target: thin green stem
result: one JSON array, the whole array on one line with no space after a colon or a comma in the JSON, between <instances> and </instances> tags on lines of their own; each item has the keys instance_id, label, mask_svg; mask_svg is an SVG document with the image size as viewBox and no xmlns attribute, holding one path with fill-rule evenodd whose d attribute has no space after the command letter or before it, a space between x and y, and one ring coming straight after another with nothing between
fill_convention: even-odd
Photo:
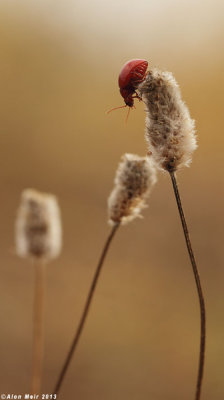
<instances>
[{"instance_id":1,"label":"thin green stem","mask_svg":"<svg viewBox=\"0 0 224 400\"><path fill-rule=\"evenodd\" d=\"M206 315L204 298L200 280L200 278L192 247L187 226L183 210L180 196L176 179L174 172L170 172L170 176L172 181L173 187L181 221L188 251L193 270L194 275L199 299L200 309L201 324L200 347L199 358L198 373L196 389L195 400L199 400L200 399L204 367L205 352L206 330Z\"/></svg>"},{"instance_id":2,"label":"thin green stem","mask_svg":"<svg viewBox=\"0 0 224 400\"><path fill-rule=\"evenodd\" d=\"M113 226L113 227L107 239L105 244L96 269L95 273L86 301L81 317L80 321L77 328L74 338L62 368L59 376L53 393L58 394L64 379L66 373L72 358L77 347L78 342L80 337L87 317L91 303L95 290L98 279L103 266L104 261L106 256L112 240L120 224L118 223Z\"/></svg>"}]
</instances>

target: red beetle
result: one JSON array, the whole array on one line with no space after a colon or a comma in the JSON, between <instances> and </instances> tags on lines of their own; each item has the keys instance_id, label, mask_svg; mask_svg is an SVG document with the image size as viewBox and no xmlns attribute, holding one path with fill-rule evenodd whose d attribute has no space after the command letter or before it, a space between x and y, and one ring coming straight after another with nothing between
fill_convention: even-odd
<instances>
[{"instance_id":1,"label":"red beetle","mask_svg":"<svg viewBox=\"0 0 224 400\"><path fill-rule=\"evenodd\" d=\"M148 65L147 61L143 59L134 59L125 63L120 73L118 81L121 96L124 98L125 106L117 107L112 109L107 112L109 112L115 109L122 108L127 106L131 108L134 106L134 98L142 99L139 96L136 92L137 85L142 82L145 78Z\"/></svg>"}]
</instances>

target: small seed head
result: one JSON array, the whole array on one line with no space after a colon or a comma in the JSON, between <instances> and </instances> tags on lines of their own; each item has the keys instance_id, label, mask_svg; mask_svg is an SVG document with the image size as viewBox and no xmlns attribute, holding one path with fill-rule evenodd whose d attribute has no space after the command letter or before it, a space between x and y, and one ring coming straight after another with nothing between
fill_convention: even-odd
<instances>
[{"instance_id":1,"label":"small seed head","mask_svg":"<svg viewBox=\"0 0 224 400\"><path fill-rule=\"evenodd\" d=\"M138 216L140 216L141 211L146 205L146 200L152 188L156 181L156 171L153 165L153 163L150 157L142 157L131 154L125 154L122 158L117 170L115 180L115 186L108 200L109 220L110 224L121 223L123 224L129 222Z\"/></svg>"},{"instance_id":2,"label":"small seed head","mask_svg":"<svg viewBox=\"0 0 224 400\"><path fill-rule=\"evenodd\" d=\"M24 257L40 258L42 259L49 260L58 256L61 250L62 240L62 233L60 216L60 212L56 197L50 194L41 193L32 189L27 189L22 192L21 203L18 210L16 222L16 250L18 255Z\"/></svg>"}]
</instances>

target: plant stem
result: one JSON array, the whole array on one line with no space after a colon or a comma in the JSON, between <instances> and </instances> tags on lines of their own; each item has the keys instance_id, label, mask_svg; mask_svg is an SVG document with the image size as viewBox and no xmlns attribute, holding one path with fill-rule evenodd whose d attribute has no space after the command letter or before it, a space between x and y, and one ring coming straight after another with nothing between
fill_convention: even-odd
<instances>
[{"instance_id":1,"label":"plant stem","mask_svg":"<svg viewBox=\"0 0 224 400\"><path fill-rule=\"evenodd\" d=\"M97 266L93 280L91 285L89 291L83 311L72 343L66 358L58 379L53 393L58 394L65 376L73 355L75 351L80 337L87 317L91 303L95 290L98 279L106 256L110 245L113 238L120 224L118 223L113 226L113 227L107 239L105 244Z\"/></svg>"},{"instance_id":2,"label":"plant stem","mask_svg":"<svg viewBox=\"0 0 224 400\"><path fill-rule=\"evenodd\" d=\"M35 274L35 287L33 309L33 354L32 369L31 392L32 394L36 394L40 393L41 389L42 375L43 366L44 346L44 309L45 287L45 272L46 266L43 262L39 260L34 260Z\"/></svg>"},{"instance_id":3,"label":"plant stem","mask_svg":"<svg viewBox=\"0 0 224 400\"><path fill-rule=\"evenodd\" d=\"M206 329L206 318L205 305L203 293L201 285L200 278L197 266L192 248L188 230L183 210L180 197L177 183L174 171L169 173L172 181L174 191L177 204L182 225L186 243L190 259L192 266L198 293L200 308L201 325L200 346L199 361L197 382L195 400L199 400L200 398L204 367L205 351Z\"/></svg>"}]
</instances>

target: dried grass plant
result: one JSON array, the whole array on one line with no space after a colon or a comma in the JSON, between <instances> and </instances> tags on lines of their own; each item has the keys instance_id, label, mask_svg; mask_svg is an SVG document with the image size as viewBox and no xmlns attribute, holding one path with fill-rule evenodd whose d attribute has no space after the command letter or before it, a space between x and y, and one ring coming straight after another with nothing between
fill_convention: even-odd
<instances>
[{"instance_id":1,"label":"dried grass plant","mask_svg":"<svg viewBox=\"0 0 224 400\"><path fill-rule=\"evenodd\" d=\"M115 186L108 200L108 206L109 222L112 227L111 231L106 241L96 268L95 272L87 297L78 326L75 333L72 343L61 370L57 381L53 393L58 394L60 390L69 366L76 349L85 324L95 291L98 280L108 251L114 237L120 225L130 222L137 217L141 217L141 210L146 207L146 201L156 180L156 171L153 165L152 160L147 157L142 157L130 154L125 154L122 159L118 167L115 179Z\"/></svg>"},{"instance_id":2,"label":"dried grass plant","mask_svg":"<svg viewBox=\"0 0 224 400\"><path fill-rule=\"evenodd\" d=\"M194 121L191 118L186 104L182 101L179 87L171 72L162 72L156 69L149 71L145 79L138 87L138 91L145 104L146 110L146 127L145 136L149 147L148 150L152 155L154 161L158 168L169 173L171 179L184 234L186 244L194 274L199 301L201 326L198 374L196 387L195 400L200 400L204 366L206 327L206 318L204 298L198 270L193 250L178 188L176 177L176 173L182 166L189 166L193 151L197 148L194 125Z\"/></svg>"},{"instance_id":3,"label":"dried grass plant","mask_svg":"<svg viewBox=\"0 0 224 400\"><path fill-rule=\"evenodd\" d=\"M31 260L34 266L35 272L35 281L33 311L33 357L32 366L31 389L31 394L41 394L41 389L44 352L44 312L45 296L46 274L46 263L58 256L61 250L61 225L59 207L55 196L48 194L44 194L32 189L26 189L22 194L20 206L18 210L16 222L16 251L19 256L27 258Z\"/></svg>"}]
</instances>

